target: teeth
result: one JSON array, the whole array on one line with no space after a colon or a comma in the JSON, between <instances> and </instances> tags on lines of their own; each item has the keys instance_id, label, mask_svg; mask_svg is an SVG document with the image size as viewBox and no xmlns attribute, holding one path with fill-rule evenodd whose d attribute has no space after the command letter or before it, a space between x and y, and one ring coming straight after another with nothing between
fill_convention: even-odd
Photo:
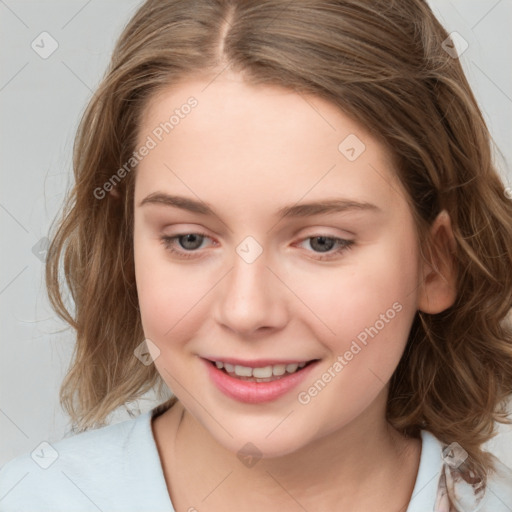
<instances>
[{"instance_id":1,"label":"teeth","mask_svg":"<svg viewBox=\"0 0 512 512\"><path fill-rule=\"evenodd\" d=\"M248 372L253 374L251 375L256 378L268 378L272 376L273 374L273 370L272 366L265 366L267 367L260 368L256 368L252 369L252 373L251 371Z\"/></svg>"},{"instance_id":2,"label":"teeth","mask_svg":"<svg viewBox=\"0 0 512 512\"><path fill-rule=\"evenodd\" d=\"M307 364L306 362L296 363L286 365L282 364L270 365L263 367L253 368L240 365L234 365L215 360L215 364L218 369L224 368L227 373L233 374L239 377L253 377L259 379L268 379L274 376L281 376L287 373L291 374L302 368Z\"/></svg>"},{"instance_id":3,"label":"teeth","mask_svg":"<svg viewBox=\"0 0 512 512\"><path fill-rule=\"evenodd\" d=\"M249 367L242 366L240 365L236 365L234 370L236 375L244 377L251 377L252 375L252 369Z\"/></svg>"},{"instance_id":4,"label":"teeth","mask_svg":"<svg viewBox=\"0 0 512 512\"><path fill-rule=\"evenodd\" d=\"M286 365L274 365L272 368L272 374L276 376L280 376L285 374L286 372Z\"/></svg>"}]
</instances>

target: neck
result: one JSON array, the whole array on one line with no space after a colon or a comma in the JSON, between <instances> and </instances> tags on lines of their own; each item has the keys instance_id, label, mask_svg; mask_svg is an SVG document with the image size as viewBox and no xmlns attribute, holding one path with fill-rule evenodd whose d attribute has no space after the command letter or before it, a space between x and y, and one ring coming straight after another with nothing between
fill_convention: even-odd
<instances>
[{"instance_id":1,"label":"neck","mask_svg":"<svg viewBox=\"0 0 512 512\"><path fill-rule=\"evenodd\" d=\"M209 510L253 510L283 510L293 510L292 503L307 510L388 510L405 510L412 494L418 468L421 445L419 440L405 438L386 422L384 413L385 399L375 407L370 408L353 422L308 444L290 454L273 458L263 458L250 467L242 464L235 453L227 450L214 439L203 426L178 403L172 408L175 428L166 428L166 435L173 438L172 443L161 444L168 455L168 464L164 466L173 503L179 509L187 510L195 503L199 510L206 504Z\"/></svg>"}]
</instances>

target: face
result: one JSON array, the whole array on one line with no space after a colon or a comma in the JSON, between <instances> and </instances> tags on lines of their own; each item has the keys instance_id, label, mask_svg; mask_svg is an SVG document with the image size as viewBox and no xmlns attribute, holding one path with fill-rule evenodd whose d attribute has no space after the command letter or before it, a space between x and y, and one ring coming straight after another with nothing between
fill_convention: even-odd
<instances>
[{"instance_id":1,"label":"face","mask_svg":"<svg viewBox=\"0 0 512 512\"><path fill-rule=\"evenodd\" d=\"M272 86L250 86L235 75L222 75L212 82L189 80L171 88L150 101L140 128L138 147L148 147L138 166L135 185L134 246L136 279L142 322L159 373L187 410L217 441L234 453L250 441L267 457L291 453L323 437L355 424L365 413L384 404L388 382L401 357L418 304L419 258L413 218L390 157L383 146L329 102Z\"/></svg>"}]
</instances>

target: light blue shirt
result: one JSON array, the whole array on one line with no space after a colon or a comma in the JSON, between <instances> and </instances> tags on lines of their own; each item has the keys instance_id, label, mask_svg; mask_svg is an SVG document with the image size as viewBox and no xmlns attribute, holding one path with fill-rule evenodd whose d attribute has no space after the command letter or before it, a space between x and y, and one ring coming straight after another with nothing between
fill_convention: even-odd
<instances>
[{"instance_id":1,"label":"light blue shirt","mask_svg":"<svg viewBox=\"0 0 512 512\"><path fill-rule=\"evenodd\" d=\"M43 444L31 454L22 455L5 464L0 470L0 512L174 512L167 488L156 444L151 427L152 410L133 419L69 437L52 444ZM512 508L512 470L498 462L500 469L488 483L489 490L479 495L469 484L453 481L448 467L442 458L443 444L426 430L421 430L422 448L419 468L412 497L406 512L450 512L450 508L443 508L441 477L444 473L452 498L456 500L460 510L466 512L510 512ZM199 503L196 510L202 510Z\"/></svg>"}]
</instances>

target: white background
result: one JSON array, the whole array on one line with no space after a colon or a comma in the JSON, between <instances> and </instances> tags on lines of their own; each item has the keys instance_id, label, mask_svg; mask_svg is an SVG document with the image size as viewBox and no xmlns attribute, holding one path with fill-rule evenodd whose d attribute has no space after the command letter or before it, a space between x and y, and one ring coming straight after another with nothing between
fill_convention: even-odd
<instances>
[{"instance_id":1,"label":"white background","mask_svg":"<svg viewBox=\"0 0 512 512\"><path fill-rule=\"evenodd\" d=\"M74 135L80 115L100 80L107 65L113 45L123 26L139 5L139 0L0 0L1 69L0 74L1 141L0 234L1 245L0 302L1 339L0 378L0 465L19 454L32 451L42 440L52 442L62 438L67 429L67 420L58 404L58 390L70 359L74 341L72 331L54 332L63 327L49 306L45 294L42 262L31 250L47 234L50 224L61 207L65 193L72 183L71 154ZM512 46L512 0L437 0L430 3L447 30L459 32L470 45L461 59L497 145L505 158L498 162L506 185L511 186L512 138L512 69L510 53ZM512 467L512 428L499 426L502 433L487 446ZM58 42L58 48L48 59L43 59L31 48L31 44L45 30ZM141 403L141 412L150 409L154 404L150 398ZM125 419L126 415L118 414L113 420Z\"/></svg>"}]
</instances>

